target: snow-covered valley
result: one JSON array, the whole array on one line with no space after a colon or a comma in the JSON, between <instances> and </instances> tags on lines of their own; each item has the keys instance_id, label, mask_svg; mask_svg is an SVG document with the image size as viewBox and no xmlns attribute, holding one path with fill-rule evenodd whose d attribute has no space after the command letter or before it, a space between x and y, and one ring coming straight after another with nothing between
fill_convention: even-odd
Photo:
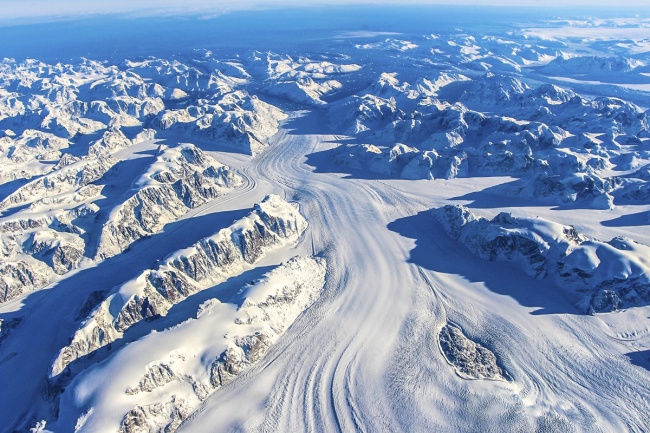
<instances>
[{"instance_id":1,"label":"snow-covered valley","mask_svg":"<svg viewBox=\"0 0 650 433\"><path fill-rule=\"evenodd\" d=\"M186 50L170 57L132 56L53 61L3 59L0 71L0 432L178 432L232 431L645 432L650 424L650 97L650 41L642 31L650 21L632 17L618 21L538 21L525 27L465 25L419 32L331 32L284 49Z\"/></svg>"}]
</instances>

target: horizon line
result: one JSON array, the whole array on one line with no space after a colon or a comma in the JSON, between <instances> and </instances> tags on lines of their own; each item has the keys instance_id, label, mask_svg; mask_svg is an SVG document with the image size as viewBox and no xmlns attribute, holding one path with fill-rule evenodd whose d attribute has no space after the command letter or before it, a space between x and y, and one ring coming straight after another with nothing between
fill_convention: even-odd
<instances>
[{"instance_id":1,"label":"horizon line","mask_svg":"<svg viewBox=\"0 0 650 433\"><path fill-rule=\"evenodd\" d=\"M351 2L336 0L317 1L309 4L292 1L282 4L262 2L228 2L217 5L208 5L202 0L190 2L182 7L168 5L158 2L158 6L150 5L125 6L121 9L112 10L106 5L96 9L80 8L75 9L69 8L54 14L50 10L55 2L39 0L31 3L43 3L49 6L36 9L27 6L24 1L14 1L15 6L5 4L5 12L0 19L0 27L46 24L87 19L108 18L127 19L150 18L179 18L212 19L235 12L256 12L319 8L326 7L418 7L435 7L439 6L455 8L476 7L518 9L534 9L541 10L551 8L563 10L574 10L588 6L583 16L588 16L593 11L615 10L623 12L650 12L650 3L638 4L626 4L614 6L610 4L581 1L577 3L566 2L560 3L555 0L546 0L513 4L509 1L501 0L486 3L479 0L457 0L453 2L446 0L409 0L401 2L394 0L379 5L368 0L358 0Z\"/></svg>"}]
</instances>

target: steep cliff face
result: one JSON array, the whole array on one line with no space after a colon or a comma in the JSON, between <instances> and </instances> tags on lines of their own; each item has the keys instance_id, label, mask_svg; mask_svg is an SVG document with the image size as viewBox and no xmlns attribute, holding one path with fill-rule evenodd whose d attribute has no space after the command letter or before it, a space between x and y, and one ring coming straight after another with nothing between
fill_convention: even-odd
<instances>
[{"instance_id":1,"label":"steep cliff face","mask_svg":"<svg viewBox=\"0 0 650 433\"><path fill-rule=\"evenodd\" d=\"M506 213L501 213L491 220L475 215L467 208L457 205L448 205L431 211L433 216L451 237L465 246L475 255L485 260L510 262L531 277L549 280L563 288L585 294L578 306L586 312L605 312L636 305L650 301L650 269L646 263L650 247L619 236L606 242L584 236L571 227L536 218L518 218Z\"/></svg>"},{"instance_id":2,"label":"steep cliff face","mask_svg":"<svg viewBox=\"0 0 650 433\"><path fill-rule=\"evenodd\" d=\"M193 293L203 290L245 270L269 252L286 245L296 243L308 224L299 212L296 204L287 203L278 196L271 195L255 207L251 214L212 236L205 238L188 248L175 252L155 267L144 272L136 278L114 289L106 299L92 311L89 317L75 334L71 344L62 349L52 367L52 376L57 376L74 360L108 344L118 338L129 328L142 320L166 314L169 309Z\"/></svg>"},{"instance_id":3,"label":"steep cliff face","mask_svg":"<svg viewBox=\"0 0 650 433\"><path fill-rule=\"evenodd\" d=\"M134 183L130 195L113 209L103 226L96 253L88 244L88 232L101 222L100 209L95 202L101 200L112 178L108 173L118 161L103 150L96 156L62 158L51 172L22 186L0 203L0 208L9 208L7 217L0 219L0 240L2 244L0 269L4 270L0 279L1 303L27 292L41 288L60 276L78 267L84 258L101 260L122 252L138 239L159 232L165 224L174 221L191 209L230 192L243 184L245 179L190 143L171 148L163 147L156 159Z\"/></svg>"},{"instance_id":4,"label":"steep cliff face","mask_svg":"<svg viewBox=\"0 0 650 433\"><path fill-rule=\"evenodd\" d=\"M0 303L8 301L28 292L42 287L50 283L56 278L78 267L84 257L85 243L80 229L71 223L72 219L82 220L95 212L91 206L82 205L68 212L60 212L26 218L7 219L0 223Z\"/></svg>"},{"instance_id":5,"label":"steep cliff face","mask_svg":"<svg viewBox=\"0 0 650 433\"><path fill-rule=\"evenodd\" d=\"M138 404L126 413L120 423L120 432L129 433L140 432L142 428L173 432L183 420L214 392L263 358L266 353L305 310L317 300L325 284L325 262L322 258L306 257L296 257L267 273L260 279L246 286L228 303L222 303L215 299L208 300L200 306L195 320L182 325L175 331L182 331L184 327L197 326L218 319L221 325L209 333L221 334L206 346L200 343L196 344L193 351L177 348L165 358L156 360L147 365L144 373L135 384L126 389L125 405L137 401L147 401L149 404Z\"/></svg>"},{"instance_id":6,"label":"steep cliff face","mask_svg":"<svg viewBox=\"0 0 650 433\"><path fill-rule=\"evenodd\" d=\"M159 232L166 223L176 220L188 211L224 194L243 184L243 178L228 167L223 165L193 145L185 144L174 148L166 148L161 151L156 160L140 178L134 183L132 195L123 203L113 209L107 223L104 224L96 258L101 259L113 256L123 251L135 241L143 237Z\"/></svg>"},{"instance_id":7,"label":"steep cliff face","mask_svg":"<svg viewBox=\"0 0 650 433\"><path fill-rule=\"evenodd\" d=\"M26 258L27 259L10 262L4 262L0 264L0 272L3 276L0 280L0 301L5 302L15 298L27 291L46 285L53 277L52 271L44 263Z\"/></svg>"},{"instance_id":8,"label":"steep cliff face","mask_svg":"<svg viewBox=\"0 0 650 433\"><path fill-rule=\"evenodd\" d=\"M67 164L62 164L59 168L44 176L38 178L21 187L16 191L0 202L0 211L18 205L29 204L46 199L51 199L57 196L67 193L73 193L80 190L101 178L118 161L108 155L98 158L86 158Z\"/></svg>"}]
</instances>

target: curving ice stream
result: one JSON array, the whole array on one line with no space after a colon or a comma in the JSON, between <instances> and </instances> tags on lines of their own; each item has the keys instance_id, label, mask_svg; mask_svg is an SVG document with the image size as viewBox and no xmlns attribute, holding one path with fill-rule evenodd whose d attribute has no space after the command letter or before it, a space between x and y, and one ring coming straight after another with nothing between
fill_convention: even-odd
<instances>
[{"instance_id":1,"label":"curving ice stream","mask_svg":"<svg viewBox=\"0 0 650 433\"><path fill-rule=\"evenodd\" d=\"M327 120L317 111L295 112L268 150L257 158L245 172L261 185L266 183L282 190L287 197L298 201L310 224L304 244L327 259L327 282L324 296L298 320L265 359L208 399L182 426L180 431L392 431L643 431L648 422L650 380L621 355L629 350L604 320L572 312L558 290L532 280L516 270L488 264L455 247L422 211L439 205L468 185L453 186L444 181L412 183L351 178L336 172L336 166L315 168L306 163L307 156L333 147L341 137L321 132ZM456 375L444 359L437 343L437 333L448 320L460 325L464 330L493 349L511 378L508 382L465 380ZM486 286L497 281L500 286L495 292Z\"/></svg>"}]
</instances>

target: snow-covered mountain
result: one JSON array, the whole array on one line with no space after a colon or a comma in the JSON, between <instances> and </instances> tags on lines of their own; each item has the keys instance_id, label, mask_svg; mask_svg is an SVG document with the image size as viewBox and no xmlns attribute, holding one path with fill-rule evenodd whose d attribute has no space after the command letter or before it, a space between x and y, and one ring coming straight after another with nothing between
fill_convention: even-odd
<instances>
[{"instance_id":1,"label":"snow-covered mountain","mask_svg":"<svg viewBox=\"0 0 650 433\"><path fill-rule=\"evenodd\" d=\"M94 309L74 336L70 345L63 348L53 365L52 376L56 377L72 362L97 350L122 337L125 331L144 320L166 315L170 308L194 293L216 285L231 276L239 274L272 251L289 243L295 243L306 228L306 221L297 211L297 206L286 203L279 196L268 196L249 216L187 248L175 252L151 269L145 271L132 280L111 291L103 302Z\"/></svg>"},{"instance_id":2,"label":"snow-covered mountain","mask_svg":"<svg viewBox=\"0 0 650 433\"><path fill-rule=\"evenodd\" d=\"M634 104L615 98L597 98L592 100L552 84L545 84L533 87L516 78L489 73L479 79L447 79L443 81L450 88L455 81L453 92L440 91L432 93L430 89L399 82L396 74L383 74L364 97L352 96L332 108L332 115L341 120L341 111L347 108L351 115L342 123L348 134L353 134L367 143L346 145L333 152L337 163L355 170L367 171L383 176L407 179L427 179L484 176L514 176L523 178L521 188L508 190L507 195L544 196L551 203L563 204L587 201L587 205L605 208L613 207L612 193L623 183L604 174L614 166L612 160L630 160L637 164L649 162L646 141L639 138L649 135L648 113ZM629 170L632 166L622 166L620 171ZM636 183L645 181L634 177ZM350 108L359 105L353 113ZM386 88L392 89L388 97Z\"/></svg>"},{"instance_id":3,"label":"snow-covered mountain","mask_svg":"<svg viewBox=\"0 0 650 433\"><path fill-rule=\"evenodd\" d=\"M457 8L392 8L390 24L349 29L350 21L319 8L283 11L286 29L259 27L259 34L242 36L221 18L185 19L177 55L126 47L104 55L48 60L3 58L0 68L0 432L409 431L645 432L650 424L650 231L650 49L645 18L540 21L529 13L523 25L494 16L488 27L467 8L461 20L416 26L426 10L446 15ZM291 16L312 13L337 25L292 24ZM226 33L218 42L211 41L205 26L214 22ZM251 23L274 12L246 13ZM178 25L170 16L161 28ZM200 35L201 43L180 43ZM365 17L375 20L379 5Z\"/></svg>"},{"instance_id":4,"label":"snow-covered mountain","mask_svg":"<svg viewBox=\"0 0 650 433\"><path fill-rule=\"evenodd\" d=\"M214 298L200 305L195 316L173 328L138 341L124 348L124 356L135 355L137 361L125 369L119 358L98 368L92 367L61 397L66 403L76 390L90 386L95 389L82 402L71 402L64 405L64 418L78 416L73 427L78 431L102 431L106 418L113 418L111 425L119 425L119 432L159 431L173 431L214 392L260 361L296 318L318 298L325 282L325 267L323 259L310 257L296 257L270 271L260 279L242 288L231 300L222 302ZM96 399L110 388L108 398ZM107 381L95 382L99 376L107 377ZM61 428L73 428L71 424ZM184 335L194 336L188 340Z\"/></svg>"},{"instance_id":5,"label":"snow-covered mountain","mask_svg":"<svg viewBox=\"0 0 650 433\"><path fill-rule=\"evenodd\" d=\"M650 271L649 267L650 247L624 237L616 237L607 242L588 238L571 227L539 219L517 218L507 213L500 213L491 220L477 216L463 206L449 205L432 211L434 217L451 237L461 243L477 256L485 260L510 262L530 277L548 280L565 288L584 294L578 305L589 313L612 311L650 302Z\"/></svg>"},{"instance_id":6,"label":"snow-covered mountain","mask_svg":"<svg viewBox=\"0 0 650 433\"><path fill-rule=\"evenodd\" d=\"M143 175L135 182L131 191L134 194L111 211L108 219L103 227L96 256L104 258L119 254L133 242L141 238L158 232L168 223L177 219L189 210L200 206L242 185L243 178L190 143L169 149L161 149L159 154Z\"/></svg>"}]
</instances>

